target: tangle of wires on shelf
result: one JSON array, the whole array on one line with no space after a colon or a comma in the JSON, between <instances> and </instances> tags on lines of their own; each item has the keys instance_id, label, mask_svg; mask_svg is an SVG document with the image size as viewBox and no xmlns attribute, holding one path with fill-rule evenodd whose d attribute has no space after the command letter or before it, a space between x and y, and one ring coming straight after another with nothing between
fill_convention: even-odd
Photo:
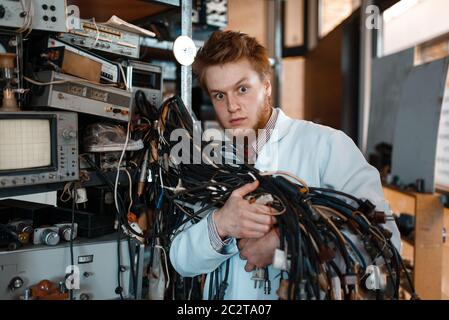
<instances>
[{"instance_id":1,"label":"tangle of wires on shelf","mask_svg":"<svg viewBox=\"0 0 449 320\"><path fill-rule=\"evenodd\" d=\"M222 207L234 190L255 180L259 180L259 188L249 196L271 195L274 200L271 206L281 213L276 217L280 238L280 249L284 254L288 267L281 271L279 291L283 290L282 299L400 299L401 277L405 277L412 299L418 299L410 276L398 251L391 241L392 233L382 225L391 217L382 212L378 212L372 203L335 190L307 186L305 182L285 172L261 172L249 164L216 163L205 153L201 154L203 161L199 164L185 163L173 160L169 153L179 141L170 141L171 133L177 129L184 129L185 137L190 141L191 151L195 148L202 150L209 142L193 140L195 122L180 98L176 96L165 101L157 112L148 117L148 126L153 122L152 130L148 131L144 139L146 146L150 148L151 164L146 193L151 198L155 208L154 216L155 222L150 233L145 235L149 239L159 239L168 251L171 239L188 223L196 223L210 210ZM192 204L200 204L201 209L195 212L190 209ZM143 150L138 156L142 159L145 155ZM192 153L189 160L193 160Z\"/></svg>"}]
</instances>

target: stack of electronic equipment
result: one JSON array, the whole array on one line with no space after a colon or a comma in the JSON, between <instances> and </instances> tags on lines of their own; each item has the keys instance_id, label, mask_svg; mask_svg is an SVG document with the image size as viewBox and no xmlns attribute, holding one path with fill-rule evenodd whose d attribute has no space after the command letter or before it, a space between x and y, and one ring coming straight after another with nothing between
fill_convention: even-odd
<instances>
[{"instance_id":1,"label":"stack of electronic equipment","mask_svg":"<svg viewBox=\"0 0 449 320\"><path fill-rule=\"evenodd\" d=\"M43 245L53 246L58 244L62 241L70 241L71 238L76 239L78 232L78 224L74 222L73 235L69 218L64 223L60 216L52 214L54 210L58 210L58 208L49 205L11 199L5 200L0 200L0 227L3 231L0 235L0 247L5 247L10 251L16 250L22 247L27 247L31 245Z\"/></svg>"},{"instance_id":2,"label":"stack of electronic equipment","mask_svg":"<svg viewBox=\"0 0 449 320\"><path fill-rule=\"evenodd\" d=\"M139 294L139 290L131 287L135 280L142 277L143 267L141 259L143 255L143 246L135 242L136 251L131 250L127 240L121 238L120 245L120 254L122 258L118 271L122 281L120 285L116 285L117 273L114 267L117 262L117 244L115 235L99 237L99 235L112 231L112 226L108 225L109 220L104 216L81 212L81 218L80 223L70 223L71 210L43 204L12 199L0 200L0 251L0 266L2 266L2 277L0 277L0 288L5 289L0 292L0 299L49 299L53 300L68 299L70 291L75 299L112 299L118 297L117 288L121 288L120 293L125 296L131 296ZM77 282L72 291L66 276L70 274L68 268L72 265L76 266L74 278ZM68 250L73 250L76 260L72 261ZM138 265L133 268L133 260L139 261ZM137 276L133 276L132 269L136 269ZM43 288L44 284L53 288ZM74 241L71 249L70 241Z\"/></svg>"},{"instance_id":3,"label":"stack of electronic equipment","mask_svg":"<svg viewBox=\"0 0 449 320\"><path fill-rule=\"evenodd\" d=\"M0 269L6 272L0 281L0 285L9 287L0 298L38 298L59 299L71 298L84 299L95 298L140 297L139 281L141 281L143 234L151 222L145 191L147 179L151 179L149 149L154 132L153 123L158 117L154 113L162 103L162 68L139 60L142 33L121 29L113 24L99 23L92 19L78 19L65 0L8 0L0 2L0 87L2 94L0 109L0 198L7 198L20 194L58 190L56 207L11 199L0 201ZM61 281L75 273L74 269L60 271L61 264L83 267L84 292L74 290ZM38 260L45 265L49 258L62 260L54 268L42 269L25 265L24 260L34 264L33 259L22 258L26 252L33 252L42 256ZM28 282L17 275L21 272L28 277ZM111 282L110 288L104 285L105 281ZM117 270L105 264L115 264Z\"/></svg>"}]
</instances>

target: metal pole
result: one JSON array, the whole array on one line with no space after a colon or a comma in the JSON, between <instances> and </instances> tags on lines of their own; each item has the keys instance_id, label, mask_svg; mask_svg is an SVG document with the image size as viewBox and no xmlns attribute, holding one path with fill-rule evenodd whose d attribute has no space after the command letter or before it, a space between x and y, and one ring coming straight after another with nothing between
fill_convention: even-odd
<instances>
[{"instance_id":1,"label":"metal pole","mask_svg":"<svg viewBox=\"0 0 449 320\"><path fill-rule=\"evenodd\" d=\"M373 0L363 0L361 7L361 30L360 53L360 82L359 103L360 107L359 118L359 124L358 141L359 147L364 155L366 156L370 108L371 88L372 40L373 31L367 27L365 22L368 17L366 10L367 7L373 4Z\"/></svg>"},{"instance_id":2,"label":"metal pole","mask_svg":"<svg viewBox=\"0 0 449 320\"><path fill-rule=\"evenodd\" d=\"M282 26L281 14L282 6L282 0L268 0L267 5L267 50L270 57L274 62L272 66L273 73L272 82L272 104L276 107L282 107L281 103L282 75Z\"/></svg>"},{"instance_id":3,"label":"metal pole","mask_svg":"<svg viewBox=\"0 0 449 320\"><path fill-rule=\"evenodd\" d=\"M192 66L181 66L181 97L184 103L190 112L192 112L191 99L192 75ZM182 0L181 22L182 34L187 36L192 37L192 0Z\"/></svg>"},{"instance_id":4,"label":"metal pole","mask_svg":"<svg viewBox=\"0 0 449 320\"><path fill-rule=\"evenodd\" d=\"M282 4L280 0L275 0L274 21L275 29L274 42L275 46L274 47L274 53L276 64L275 63L276 91L275 101L276 106L280 106L282 102L282 95L283 63L282 50L283 46L282 39L282 22L281 17Z\"/></svg>"}]
</instances>

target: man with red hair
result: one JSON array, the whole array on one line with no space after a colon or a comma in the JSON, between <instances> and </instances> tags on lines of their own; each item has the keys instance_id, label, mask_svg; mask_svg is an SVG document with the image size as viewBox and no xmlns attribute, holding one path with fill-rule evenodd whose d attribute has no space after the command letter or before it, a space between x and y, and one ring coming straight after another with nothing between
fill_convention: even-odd
<instances>
[{"instance_id":1,"label":"man with red hair","mask_svg":"<svg viewBox=\"0 0 449 320\"><path fill-rule=\"evenodd\" d=\"M368 164L352 140L340 131L306 121L290 119L281 109L271 107L270 66L266 49L258 43L256 39L242 33L230 31L218 31L213 33L198 54L193 67L204 90L209 94L219 122L223 128L235 136L248 136L250 131L264 129L267 134L259 135L250 143L255 167L261 171L286 171L303 179L309 186L335 189L375 203L377 209L391 216L391 211L384 198L379 175L376 169ZM258 185L257 180L234 191L223 207L210 213L197 224L189 226L178 233L173 240L170 251L171 264L185 278L208 273L205 289L210 283L212 273L217 283L227 277L229 285L224 295L224 299L277 299L276 291L279 285L279 271L272 268L273 255L280 241L274 225L275 221L273 209L267 206L246 201L245 196L256 189ZM254 287L251 271L256 268L268 268L272 291L266 294L263 289ZM393 242L398 248L400 244L399 232L395 223L390 219L385 226L393 233ZM204 289L204 298L213 299Z\"/></svg>"}]
</instances>

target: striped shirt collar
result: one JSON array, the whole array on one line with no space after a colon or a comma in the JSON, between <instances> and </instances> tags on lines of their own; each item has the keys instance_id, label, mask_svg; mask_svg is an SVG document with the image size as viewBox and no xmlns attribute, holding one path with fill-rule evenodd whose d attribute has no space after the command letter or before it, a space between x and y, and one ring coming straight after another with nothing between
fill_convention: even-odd
<instances>
[{"instance_id":1,"label":"striped shirt collar","mask_svg":"<svg viewBox=\"0 0 449 320\"><path fill-rule=\"evenodd\" d=\"M251 156L252 163L255 163L255 159L262 149L266 143L270 140L273 130L274 130L279 113L279 109L277 108L272 108L271 116L270 117L264 128L260 130L264 130L264 134L259 134L256 140L252 142L251 147Z\"/></svg>"}]
</instances>

